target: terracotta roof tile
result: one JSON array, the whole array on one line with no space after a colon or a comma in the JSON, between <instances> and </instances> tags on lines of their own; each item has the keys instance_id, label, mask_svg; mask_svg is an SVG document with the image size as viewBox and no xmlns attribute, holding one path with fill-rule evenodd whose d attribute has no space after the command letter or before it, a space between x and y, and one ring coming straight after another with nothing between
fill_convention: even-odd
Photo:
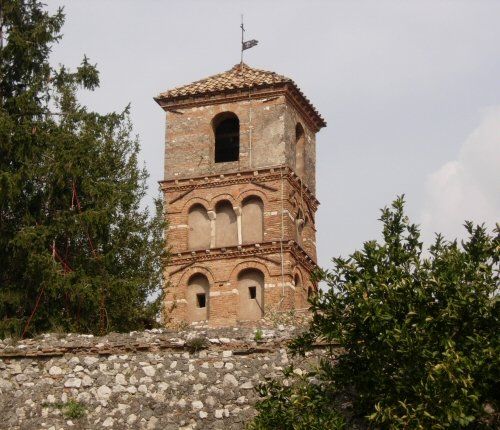
<instances>
[{"instance_id":1,"label":"terracotta roof tile","mask_svg":"<svg viewBox=\"0 0 500 430\"><path fill-rule=\"evenodd\" d=\"M235 65L232 69L186 85L174 88L160 94L158 98L172 98L195 95L230 90L249 88L257 86L270 85L291 82L293 81L286 77L273 72L252 68L243 63Z\"/></svg>"},{"instance_id":2,"label":"terracotta roof tile","mask_svg":"<svg viewBox=\"0 0 500 430\"><path fill-rule=\"evenodd\" d=\"M174 88L161 93L155 99L156 101L165 100L163 101L175 100L180 98L222 92L230 92L236 90L270 86L282 84L290 84L310 107L317 117L320 122L320 126L327 125L311 103L299 89L293 80L277 73L253 68L243 63L239 63L229 70L194 82L189 84Z\"/></svg>"}]
</instances>

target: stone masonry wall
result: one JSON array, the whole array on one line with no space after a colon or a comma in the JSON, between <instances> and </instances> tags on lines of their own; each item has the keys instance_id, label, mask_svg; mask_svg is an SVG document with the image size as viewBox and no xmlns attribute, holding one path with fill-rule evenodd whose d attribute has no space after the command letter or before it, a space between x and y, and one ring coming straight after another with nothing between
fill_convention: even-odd
<instances>
[{"instance_id":1,"label":"stone masonry wall","mask_svg":"<svg viewBox=\"0 0 500 430\"><path fill-rule=\"evenodd\" d=\"M55 430L72 428L79 429L243 429L255 413L253 406L258 397L255 387L267 378L279 376L281 369L292 362L285 345L297 330L293 327L278 326L278 329L263 329L263 341L255 341L255 329L236 327L228 329L209 329L201 327L184 331L169 331L161 329L125 334L111 334L105 337L93 337L89 335L63 335L47 334L36 339L14 342L10 339L0 341L0 429L42 429ZM78 418L71 417L71 406L77 409L83 406L85 414ZM192 350L202 339L209 348L196 351ZM297 362L298 373L307 366L307 362Z\"/></svg>"}]
</instances>

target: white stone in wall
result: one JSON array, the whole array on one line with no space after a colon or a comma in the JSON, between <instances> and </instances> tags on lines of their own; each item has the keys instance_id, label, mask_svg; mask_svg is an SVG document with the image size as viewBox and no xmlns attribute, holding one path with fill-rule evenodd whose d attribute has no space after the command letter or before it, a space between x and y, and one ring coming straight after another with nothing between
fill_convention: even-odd
<instances>
[{"instance_id":1,"label":"white stone in wall","mask_svg":"<svg viewBox=\"0 0 500 430\"><path fill-rule=\"evenodd\" d=\"M203 404L201 401L197 400L191 403L191 405L194 410L198 410L202 409L204 405Z\"/></svg>"},{"instance_id":2,"label":"white stone in wall","mask_svg":"<svg viewBox=\"0 0 500 430\"><path fill-rule=\"evenodd\" d=\"M68 388L78 388L81 386L82 382L82 380L78 378L70 378L65 381L64 386Z\"/></svg>"},{"instance_id":3,"label":"white stone in wall","mask_svg":"<svg viewBox=\"0 0 500 430\"><path fill-rule=\"evenodd\" d=\"M238 386L238 382L236 378L231 374L229 373L225 375L223 379L223 384L224 386L228 386L231 385L235 387Z\"/></svg>"},{"instance_id":4,"label":"white stone in wall","mask_svg":"<svg viewBox=\"0 0 500 430\"><path fill-rule=\"evenodd\" d=\"M105 400L109 399L110 396L112 391L111 390L108 386L104 385L102 385L97 389L96 396L99 400Z\"/></svg>"},{"instance_id":5,"label":"white stone in wall","mask_svg":"<svg viewBox=\"0 0 500 430\"><path fill-rule=\"evenodd\" d=\"M62 374L63 372L61 368L57 366L52 366L49 370L49 374L52 376L58 376Z\"/></svg>"}]
</instances>

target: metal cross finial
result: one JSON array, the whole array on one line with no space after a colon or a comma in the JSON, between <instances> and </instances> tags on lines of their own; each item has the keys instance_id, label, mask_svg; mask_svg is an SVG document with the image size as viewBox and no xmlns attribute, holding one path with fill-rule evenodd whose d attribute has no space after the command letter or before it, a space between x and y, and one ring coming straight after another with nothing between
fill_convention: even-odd
<instances>
[{"instance_id":1,"label":"metal cross finial","mask_svg":"<svg viewBox=\"0 0 500 430\"><path fill-rule=\"evenodd\" d=\"M240 24L241 32L241 57L240 62L242 65L243 61L243 54L244 48L243 50L244 38L244 26L243 13L241 16L241 26Z\"/></svg>"},{"instance_id":2,"label":"metal cross finial","mask_svg":"<svg viewBox=\"0 0 500 430\"><path fill-rule=\"evenodd\" d=\"M240 63L243 64L243 51L249 49L258 44L258 41L254 39L248 41L244 41L244 34L245 30L244 28L243 13L241 16L241 26L240 24L241 32L241 56Z\"/></svg>"}]
</instances>

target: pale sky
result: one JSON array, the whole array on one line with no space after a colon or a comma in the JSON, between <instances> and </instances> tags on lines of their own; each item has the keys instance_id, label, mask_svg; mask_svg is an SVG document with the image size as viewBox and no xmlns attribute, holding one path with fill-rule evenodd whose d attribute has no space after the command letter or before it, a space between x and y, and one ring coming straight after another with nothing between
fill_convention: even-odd
<instances>
[{"instance_id":1,"label":"pale sky","mask_svg":"<svg viewBox=\"0 0 500 430\"><path fill-rule=\"evenodd\" d=\"M102 113L121 109L131 102L133 127L140 138L142 158L150 174L150 197L157 194L157 181L162 179L164 135L164 113L152 98L162 91L227 70L239 61L240 35L240 14L244 13L248 39L259 39L259 45L246 52L245 62L251 66L277 72L293 79L326 119L328 126L317 134L317 196L321 203L317 218L319 264L327 268L332 256L345 256L361 246L364 241L380 237L379 208L389 204L396 195L406 193L409 217L422 226L425 239L431 238L434 231L441 231L449 238L462 235L464 218L492 225L500 219L500 1L322 1L302 0L270 1L206 0L202 1L46 0L51 10L63 4L67 16L63 39L53 52L52 61L75 68L85 53L100 71L101 86L96 92L82 94L81 102Z\"/></svg>"}]
</instances>

